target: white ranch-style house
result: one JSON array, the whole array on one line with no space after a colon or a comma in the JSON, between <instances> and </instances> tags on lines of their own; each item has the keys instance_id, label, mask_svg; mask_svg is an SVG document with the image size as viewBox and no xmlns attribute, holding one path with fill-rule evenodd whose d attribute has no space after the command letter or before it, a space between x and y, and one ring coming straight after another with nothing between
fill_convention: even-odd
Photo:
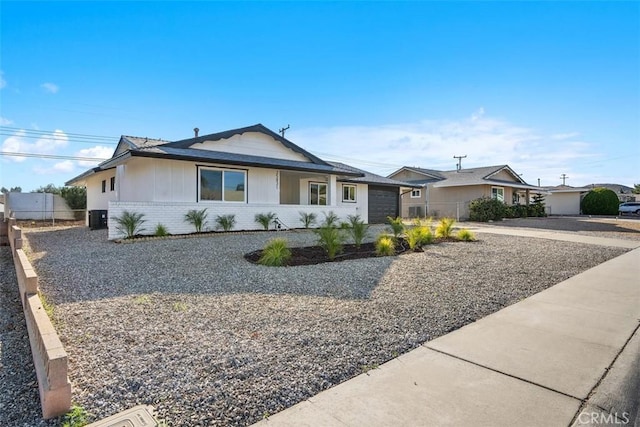
<instances>
[{"instance_id":1,"label":"white ranch-style house","mask_svg":"<svg viewBox=\"0 0 640 427\"><path fill-rule=\"evenodd\" d=\"M383 177L342 164L324 161L262 125L257 125L201 136L196 133L195 137L173 142L155 139L122 136L112 158L68 181L66 185L83 186L87 187L87 225L90 211L107 211L109 225L125 211L144 213L146 234L152 234L157 224L163 224L171 234L191 233L195 229L183 219L188 210L207 208L209 229L213 227L216 215L235 214L237 230L261 229L254 219L256 214L274 212L283 226L289 228L301 227L300 212L315 212L321 221L324 213L332 211L344 220L349 215L359 215L367 223L385 222L386 217L399 215L399 202L401 191L413 188L411 184ZM122 237L116 227L109 226L109 240Z\"/></svg>"}]
</instances>

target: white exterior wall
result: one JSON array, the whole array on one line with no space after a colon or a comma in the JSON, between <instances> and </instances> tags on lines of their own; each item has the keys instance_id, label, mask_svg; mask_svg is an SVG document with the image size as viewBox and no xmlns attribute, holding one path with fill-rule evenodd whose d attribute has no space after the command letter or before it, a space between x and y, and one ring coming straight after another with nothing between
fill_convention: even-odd
<instances>
[{"instance_id":1,"label":"white exterior wall","mask_svg":"<svg viewBox=\"0 0 640 427\"><path fill-rule=\"evenodd\" d=\"M160 223L167 227L168 232L172 234L186 234L195 232L193 225L184 221L184 217L187 212L192 209L200 210L206 207L208 216L205 230L214 230L216 216L231 214L235 215L236 222L234 230L261 230L262 226L254 221L255 215L259 213L276 212L281 223L288 228L301 228L300 212L315 212L320 222L324 217L325 212L332 211L346 222L348 215L358 214L357 205L353 204L338 206L322 206L282 205L276 206L269 204L242 204L218 203L214 204L196 203L154 202L114 202L109 202L108 221L109 226L108 239L117 239L123 237L114 226L115 222L113 218L121 215L126 210L130 212L143 213L146 221L142 226L146 229L140 234L153 235L156 225Z\"/></svg>"},{"instance_id":2,"label":"white exterior wall","mask_svg":"<svg viewBox=\"0 0 640 427\"><path fill-rule=\"evenodd\" d=\"M552 193L545 196L545 200L546 212L551 215L580 215L580 193L576 192L571 192L563 193L557 192L559 193Z\"/></svg>"},{"instance_id":3,"label":"white exterior wall","mask_svg":"<svg viewBox=\"0 0 640 427\"><path fill-rule=\"evenodd\" d=\"M111 177L115 177L116 173L115 169L111 169L103 172L98 173L88 177L86 180L87 196L87 210L104 210L108 209L108 202L116 199L116 191L110 191L110 181ZM106 182L106 190L103 194L101 183L104 179Z\"/></svg>"},{"instance_id":4,"label":"white exterior wall","mask_svg":"<svg viewBox=\"0 0 640 427\"><path fill-rule=\"evenodd\" d=\"M368 184L357 184L337 182L337 207L355 207L355 211L357 215L360 215L361 219L367 223L368 223ZM356 185L356 202L342 202L342 185ZM323 219L320 216L319 219Z\"/></svg>"},{"instance_id":5,"label":"white exterior wall","mask_svg":"<svg viewBox=\"0 0 640 427\"><path fill-rule=\"evenodd\" d=\"M118 201L171 202L197 202L197 194L199 183L198 166L215 168L243 170L247 172L247 197L249 203L279 203L279 179L278 170L270 169L221 165L206 165L194 162L143 158L133 158L125 165L119 166L117 170L123 170L117 175L122 177L116 184L119 194ZM223 202L205 201L200 204L214 204Z\"/></svg>"},{"instance_id":6,"label":"white exterior wall","mask_svg":"<svg viewBox=\"0 0 640 427\"><path fill-rule=\"evenodd\" d=\"M286 147L280 142L265 134L257 132L248 132L235 135L227 139L223 139L215 141L204 141L206 142L191 145L190 148L206 150L220 151L230 153L258 156L272 158L309 162L308 158Z\"/></svg>"}]
</instances>

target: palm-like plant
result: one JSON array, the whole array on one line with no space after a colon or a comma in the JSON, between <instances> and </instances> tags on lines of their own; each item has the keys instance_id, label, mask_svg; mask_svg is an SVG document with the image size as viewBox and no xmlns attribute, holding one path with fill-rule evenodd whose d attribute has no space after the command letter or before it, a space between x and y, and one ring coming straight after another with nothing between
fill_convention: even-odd
<instances>
[{"instance_id":1,"label":"palm-like plant","mask_svg":"<svg viewBox=\"0 0 640 427\"><path fill-rule=\"evenodd\" d=\"M207 208L200 210L189 210L185 216L185 221L186 221L194 226L197 233L202 232L203 227L205 226L207 222L206 219L208 215L206 212Z\"/></svg>"},{"instance_id":2,"label":"palm-like plant","mask_svg":"<svg viewBox=\"0 0 640 427\"><path fill-rule=\"evenodd\" d=\"M369 225L364 223L365 222L361 220L359 215L349 215L348 218L349 222L347 228L346 228L353 240L356 247L359 249L363 241L368 235Z\"/></svg>"},{"instance_id":3,"label":"palm-like plant","mask_svg":"<svg viewBox=\"0 0 640 427\"><path fill-rule=\"evenodd\" d=\"M318 245L324 249L330 260L332 260L343 251L343 243L344 237L340 229L334 226L327 226L325 225L314 231L318 236Z\"/></svg>"},{"instance_id":4,"label":"palm-like plant","mask_svg":"<svg viewBox=\"0 0 640 427\"><path fill-rule=\"evenodd\" d=\"M314 212L308 213L301 211L299 212L300 218L300 220L305 228L307 229L311 226L315 224L317 219L317 215Z\"/></svg>"},{"instance_id":5,"label":"palm-like plant","mask_svg":"<svg viewBox=\"0 0 640 427\"><path fill-rule=\"evenodd\" d=\"M436 237L443 238L450 238L453 233L453 225L455 224L455 220L452 218L442 218L439 222L437 226L435 231Z\"/></svg>"},{"instance_id":6,"label":"palm-like plant","mask_svg":"<svg viewBox=\"0 0 640 427\"><path fill-rule=\"evenodd\" d=\"M234 226L236 221L235 219L235 215L231 214L227 214L229 215L220 215L216 217L216 227L217 229L221 229L226 232L232 230Z\"/></svg>"},{"instance_id":7,"label":"palm-like plant","mask_svg":"<svg viewBox=\"0 0 640 427\"><path fill-rule=\"evenodd\" d=\"M387 219L390 225L391 229L392 232L395 239L398 239L400 235L404 232L405 228L403 221L401 217L398 217L394 218L388 215Z\"/></svg>"},{"instance_id":8,"label":"palm-like plant","mask_svg":"<svg viewBox=\"0 0 640 427\"><path fill-rule=\"evenodd\" d=\"M114 217L113 219L116 223L116 229L121 233L125 234L126 238L131 238L145 230L142 226L142 224L147 221L143 219L144 215L143 213L130 212L125 210L119 217Z\"/></svg>"},{"instance_id":9,"label":"palm-like plant","mask_svg":"<svg viewBox=\"0 0 640 427\"><path fill-rule=\"evenodd\" d=\"M263 226L264 230L269 230L269 227L272 222L276 219L277 215L278 214L271 212L269 212L265 214L256 214L254 218L255 222L260 224Z\"/></svg>"},{"instance_id":10,"label":"palm-like plant","mask_svg":"<svg viewBox=\"0 0 640 427\"><path fill-rule=\"evenodd\" d=\"M324 216L325 218L323 224L323 226L330 227L334 227L338 224L339 218L333 211L328 211L330 212L324 212Z\"/></svg>"}]
</instances>

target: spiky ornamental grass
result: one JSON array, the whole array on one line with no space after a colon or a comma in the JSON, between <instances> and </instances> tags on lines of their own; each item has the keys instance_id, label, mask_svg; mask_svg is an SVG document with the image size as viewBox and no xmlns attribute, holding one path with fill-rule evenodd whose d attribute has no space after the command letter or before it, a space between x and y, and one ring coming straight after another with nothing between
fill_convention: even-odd
<instances>
[{"instance_id":1,"label":"spiky ornamental grass","mask_svg":"<svg viewBox=\"0 0 640 427\"><path fill-rule=\"evenodd\" d=\"M407 241L410 249L413 250L421 249L425 245L432 243L434 238L433 234L430 227L425 225L416 225L406 231Z\"/></svg>"},{"instance_id":2,"label":"spiky ornamental grass","mask_svg":"<svg viewBox=\"0 0 640 427\"><path fill-rule=\"evenodd\" d=\"M469 242L470 241L476 241L476 238L474 233L467 229L460 229L457 234L457 238L460 240Z\"/></svg>"},{"instance_id":3,"label":"spiky ornamental grass","mask_svg":"<svg viewBox=\"0 0 640 427\"><path fill-rule=\"evenodd\" d=\"M392 236L384 235L380 235L375 243L376 254L379 256L390 256L395 254L395 240Z\"/></svg>"},{"instance_id":4,"label":"spiky ornamental grass","mask_svg":"<svg viewBox=\"0 0 640 427\"><path fill-rule=\"evenodd\" d=\"M258 262L262 265L269 266L284 266L291 258L291 251L288 247L288 243L286 239L280 238L276 238L269 241L265 246L262 252L262 254Z\"/></svg>"}]
</instances>

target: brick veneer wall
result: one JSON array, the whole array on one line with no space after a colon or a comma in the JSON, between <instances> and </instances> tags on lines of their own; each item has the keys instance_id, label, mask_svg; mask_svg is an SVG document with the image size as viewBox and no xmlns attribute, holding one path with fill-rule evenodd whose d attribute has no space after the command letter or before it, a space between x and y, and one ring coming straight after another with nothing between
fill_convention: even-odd
<instances>
[{"instance_id":1,"label":"brick veneer wall","mask_svg":"<svg viewBox=\"0 0 640 427\"><path fill-rule=\"evenodd\" d=\"M318 224L323 220L325 212L333 211L342 220L346 220L348 215L354 215L359 213L356 206L329 206L295 205L243 204L223 204L152 202L109 202L108 217L109 230L108 238L112 240L124 237L116 228L114 218L119 216L125 211L143 213L145 222L142 226L146 229L140 234L153 235L156 225L161 222L171 234L186 234L195 232L194 226L183 219L185 215L190 209L201 210L207 207L207 224L205 228L209 230L214 230L216 225L215 218L219 215L234 214L236 222L233 230L261 230L262 226L255 222L255 215L261 213L275 212L285 228L301 228L300 212L316 213Z\"/></svg>"}]
</instances>

